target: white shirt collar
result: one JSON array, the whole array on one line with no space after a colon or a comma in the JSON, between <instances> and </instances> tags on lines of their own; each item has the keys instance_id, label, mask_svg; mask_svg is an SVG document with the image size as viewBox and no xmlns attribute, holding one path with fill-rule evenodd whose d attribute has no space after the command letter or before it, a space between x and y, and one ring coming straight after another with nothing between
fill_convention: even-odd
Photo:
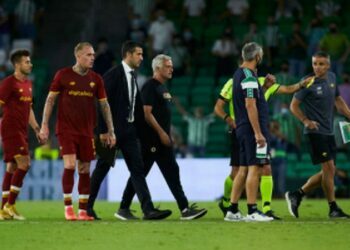
<instances>
[{"instance_id":1,"label":"white shirt collar","mask_svg":"<svg viewBox=\"0 0 350 250\"><path fill-rule=\"evenodd\" d=\"M131 72L129 71L134 71L134 69L133 69L126 63L125 62L123 59L122 63L125 73L129 74Z\"/></svg>"}]
</instances>

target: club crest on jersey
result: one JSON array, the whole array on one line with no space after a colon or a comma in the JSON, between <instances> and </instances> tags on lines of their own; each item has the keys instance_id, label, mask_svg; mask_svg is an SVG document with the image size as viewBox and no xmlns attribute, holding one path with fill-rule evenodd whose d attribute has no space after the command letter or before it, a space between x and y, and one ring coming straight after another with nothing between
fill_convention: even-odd
<instances>
[{"instance_id":1,"label":"club crest on jersey","mask_svg":"<svg viewBox=\"0 0 350 250\"><path fill-rule=\"evenodd\" d=\"M72 81L68 83L70 84L69 85L73 86L77 83L73 81Z\"/></svg>"},{"instance_id":2,"label":"club crest on jersey","mask_svg":"<svg viewBox=\"0 0 350 250\"><path fill-rule=\"evenodd\" d=\"M21 89L20 87L19 92L22 93L23 91L22 87Z\"/></svg>"},{"instance_id":3,"label":"club crest on jersey","mask_svg":"<svg viewBox=\"0 0 350 250\"><path fill-rule=\"evenodd\" d=\"M29 88L29 91L32 92L32 88Z\"/></svg>"},{"instance_id":4,"label":"club crest on jersey","mask_svg":"<svg viewBox=\"0 0 350 250\"><path fill-rule=\"evenodd\" d=\"M90 84L89 84L92 89L96 84L94 82L90 82Z\"/></svg>"},{"instance_id":5,"label":"club crest on jersey","mask_svg":"<svg viewBox=\"0 0 350 250\"><path fill-rule=\"evenodd\" d=\"M330 85L330 88L334 88L335 86L334 82L333 84L332 82Z\"/></svg>"},{"instance_id":6,"label":"club crest on jersey","mask_svg":"<svg viewBox=\"0 0 350 250\"><path fill-rule=\"evenodd\" d=\"M163 98L166 99L171 99L171 96L169 92L167 92L163 94Z\"/></svg>"}]
</instances>

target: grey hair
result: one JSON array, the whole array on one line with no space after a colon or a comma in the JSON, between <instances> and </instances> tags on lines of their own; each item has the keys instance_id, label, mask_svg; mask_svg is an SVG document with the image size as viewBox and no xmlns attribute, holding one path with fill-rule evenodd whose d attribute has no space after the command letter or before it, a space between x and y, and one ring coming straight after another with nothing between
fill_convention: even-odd
<instances>
[{"instance_id":1,"label":"grey hair","mask_svg":"<svg viewBox=\"0 0 350 250\"><path fill-rule=\"evenodd\" d=\"M160 54L156 56L152 61L152 67L154 73L158 67L159 68L163 66L164 61L172 60L171 59L171 57L164 54Z\"/></svg>"},{"instance_id":2,"label":"grey hair","mask_svg":"<svg viewBox=\"0 0 350 250\"><path fill-rule=\"evenodd\" d=\"M242 49L242 57L244 61L253 61L258 54L261 58L263 55L263 51L262 47L258 44L254 42L250 42L245 44Z\"/></svg>"}]
</instances>

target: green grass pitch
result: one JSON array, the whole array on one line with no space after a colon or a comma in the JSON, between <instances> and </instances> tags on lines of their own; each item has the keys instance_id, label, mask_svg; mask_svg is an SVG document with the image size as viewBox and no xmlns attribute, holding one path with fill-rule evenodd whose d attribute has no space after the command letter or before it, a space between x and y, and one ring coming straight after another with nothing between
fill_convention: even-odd
<instances>
[{"instance_id":1,"label":"green grass pitch","mask_svg":"<svg viewBox=\"0 0 350 250\"><path fill-rule=\"evenodd\" d=\"M258 249L299 250L310 249L314 250L325 249L329 250L350 249L350 220L328 220L328 206L325 200L304 200L299 211L300 215L299 219L292 218L289 214L284 200L277 200L272 202L277 215L283 216L283 220L266 223L236 222L225 222L215 202L197 203L201 207L205 207L209 210L207 215L201 219L193 221L179 221L180 215L175 203L157 202L163 208L168 208L173 210L172 216L164 221L138 221L126 222L115 219L113 215L119 204L104 202L97 202L96 210L103 220L91 222L66 222L63 218L63 202L26 202L18 201L17 209L27 217L27 221L0 221L0 250L31 249L29 250L50 249L98 250L107 249L133 250L135 249L189 250ZM350 199L337 201L344 211L350 212ZM141 216L139 204L135 203L132 208L137 211L137 215ZM241 201L240 206L242 213L246 211L245 201Z\"/></svg>"}]
</instances>

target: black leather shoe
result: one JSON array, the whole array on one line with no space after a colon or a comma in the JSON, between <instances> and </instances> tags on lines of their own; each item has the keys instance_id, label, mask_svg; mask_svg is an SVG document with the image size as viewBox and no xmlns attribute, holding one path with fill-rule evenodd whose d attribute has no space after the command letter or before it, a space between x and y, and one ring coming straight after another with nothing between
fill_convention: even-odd
<instances>
[{"instance_id":1,"label":"black leather shoe","mask_svg":"<svg viewBox=\"0 0 350 250\"><path fill-rule=\"evenodd\" d=\"M94 218L96 220L101 220L101 218L97 216L96 212L91 208L88 208L87 211L88 216L90 216Z\"/></svg>"},{"instance_id":2,"label":"black leather shoe","mask_svg":"<svg viewBox=\"0 0 350 250\"><path fill-rule=\"evenodd\" d=\"M159 220L164 219L171 215L172 213L172 211L170 210L164 210L154 209L145 213L143 217L143 220Z\"/></svg>"}]
</instances>

